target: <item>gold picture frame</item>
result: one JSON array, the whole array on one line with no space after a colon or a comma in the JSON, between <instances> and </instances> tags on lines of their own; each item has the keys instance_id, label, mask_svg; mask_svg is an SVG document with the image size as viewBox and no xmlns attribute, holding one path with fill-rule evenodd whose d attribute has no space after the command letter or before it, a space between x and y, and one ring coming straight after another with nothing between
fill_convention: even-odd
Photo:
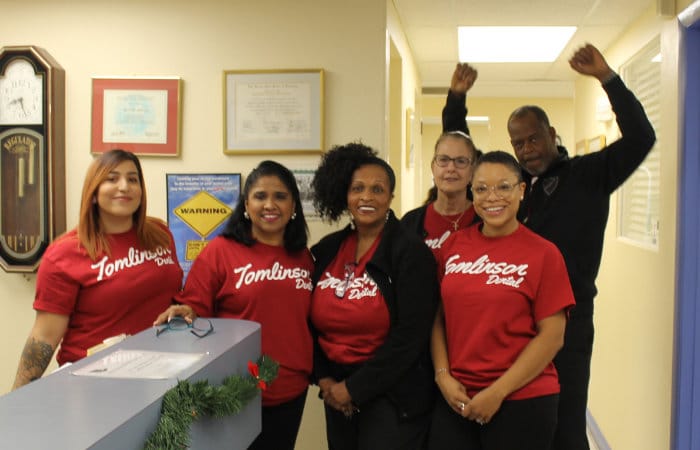
<instances>
[{"instance_id":1,"label":"gold picture frame","mask_svg":"<svg viewBox=\"0 0 700 450\"><path fill-rule=\"evenodd\" d=\"M413 131L415 119L415 114L413 108L407 108L405 115L405 128L406 152L405 156L406 160L406 168L413 168L415 163L415 156L413 135Z\"/></svg>"},{"instance_id":2,"label":"gold picture frame","mask_svg":"<svg viewBox=\"0 0 700 450\"><path fill-rule=\"evenodd\" d=\"M587 145L587 153L592 153L600 150L605 147L606 143L606 135L599 135L588 140Z\"/></svg>"},{"instance_id":3,"label":"gold picture frame","mask_svg":"<svg viewBox=\"0 0 700 450\"><path fill-rule=\"evenodd\" d=\"M267 153L287 154L298 153L316 153L324 151L324 69L289 69L287 70L226 70L223 74L223 108L224 126L223 146L225 154L244 154Z\"/></svg>"},{"instance_id":4,"label":"gold picture frame","mask_svg":"<svg viewBox=\"0 0 700 450\"><path fill-rule=\"evenodd\" d=\"M575 155L584 155L588 153L588 140L584 139L577 142L576 145L575 151Z\"/></svg>"}]
</instances>

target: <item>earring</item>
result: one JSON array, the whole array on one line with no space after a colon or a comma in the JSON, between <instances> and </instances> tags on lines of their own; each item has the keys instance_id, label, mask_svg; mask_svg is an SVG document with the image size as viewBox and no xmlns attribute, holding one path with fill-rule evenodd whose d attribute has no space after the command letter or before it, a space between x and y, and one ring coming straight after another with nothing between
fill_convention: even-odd
<instances>
[{"instance_id":1,"label":"earring","mask_svg":"<svg viewBox=\"0 0 700 450\"><path fill-rule=\"evenodd\" d=\"M389 222L388 221L390 216L390 212L388 210L386 214L385 223Z\"/></svg>"},{"instance_id":2,"label":"earring","mask_svg":"<svg viewBox=\"0 0 700 450\"><path fill-rule=\"evenodd\" d=\"M251 220L250 219L250 217L247 211L244 211L243 215L245 219Z\"/></svg>"},{"instance_id":3,"label":"earring","mask_svg":"<svg viewBox=\"0 0 700 450\"><path fill-rule=\"evenodd\" d=\"M295 219L297 215L296 216L296 212L294 212L291 216L291 220L294 220Z\"/></svg>"},{"instance_id":4,"label":"earring","mask_svg":"<svg viewBox=\"0 0 700 450\"><path fill-rule=\"evenodd\" d=\"M94 204L92 205L97 204L97 200L95 195L93 195L92 200L92 204Z\"/></svg>"}]
</instances>

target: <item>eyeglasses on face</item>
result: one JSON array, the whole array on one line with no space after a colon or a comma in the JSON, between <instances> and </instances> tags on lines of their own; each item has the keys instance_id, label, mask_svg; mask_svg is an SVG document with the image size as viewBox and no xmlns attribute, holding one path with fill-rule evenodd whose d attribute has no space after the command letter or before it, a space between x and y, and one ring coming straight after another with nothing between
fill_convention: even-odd
<instances>
[{"instance_id":1,"label":"eyeglasses on face","mask_svg":"<svg viewBox=\"0 0 700 450\"><path fill-rule=\"evenodd\" d=\"M491 190L498 198L502 199L510 195L516 187L517 187L518 183L513 183L506 181L504 181L492 186L489 186L485 184L473 185L472 188L472 192L475 197L483 198L488 196Z\"/></svg>"},{"instance_id":2,"label":"eyeglasses on face","mask_svg":"<svg viewBox=\"0 0 700 450\"><path fill-rule=\"evenodd\" d=\"M453 162L456 168L462 169L466 168L472 164L473 160L468 157L460 157L452 158L443 154L439 154L435 155L433 161L440 167L447 167L451 161Z\"/></svg>"},{"instance_id":3,"label":"eyeglasses on face","mask_svg":"<svg viewBox=\"0 0 700 450\"><path fill-rule=\"evenodd\" d=\"M355 262L345 264L344 269L344 278L342 282L335 288L335 293L336 297L341 299L344 298L346 292L348 288L351 284L354 279L354 274L356 266Z\"/></svg>"},{"instance_id":4,"label":"eyeglasses on face","mask_svg":"<svg viewBox=\"0 0 700 450\"><path fill-rule=\"evenodd\" d=\"M164 324L159 328L156 329L156 337L169 330L176 331L186 330L189 329L191 333L200 338L206 337L208 335L213 332L213 325L210 320L203 318L197 318L192 323L188 323L183 317L177 316L171 318L168 322Z\"/></svg>"}]
</instances>

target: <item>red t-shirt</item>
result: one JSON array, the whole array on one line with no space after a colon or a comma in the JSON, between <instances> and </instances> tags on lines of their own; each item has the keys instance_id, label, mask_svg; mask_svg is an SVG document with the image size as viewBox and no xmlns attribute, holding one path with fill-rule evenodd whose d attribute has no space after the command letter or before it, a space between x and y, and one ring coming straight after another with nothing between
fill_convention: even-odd
<instances>
[{"instance_id":1,"label":"red t-shirt","mask_svg":"<svg viewBox=\"0 0 700 450\"><path fill-rule=\"evenodd\" d=\"M357 245L357 236L354 232L342 244L337 255L317 282L312 298L311 315L312 322L319 333L319 344L329 360L342 364L356 364L370 359L376 350L385 340L389 330L390 320L386 303L376 283L365 269L367 263L372 257L380 240L379 236L370 248L356 264L355 257Z\"/></svg>"},{"instance_id":2,"label":"red t-shirt","mask_svg":"<svg viewBox=\"0 0 700 450\"><path fill-rule=\"evenodd\" d=\"M272 246L257 242L250 247L231 239L217 237L208 244L195 260L188 275L183 292L176 298L179 302L190 305L199 316L242 319L261 323L261 351L279 363L278 377L263 393L263 406L276 405L290 400L298 396L308 387L312 364L313 343L308 324L311 290L311 275L313 263L310 253L307 249L291 255L282 247Z\"/></svg>"},{"instance_id":3,"label":"red t-shirt","mask_svg":"<svg viewBox=\"0 0 700 450\"><path fill-rule=\"evenodd\" d=\"M436 257L443 244L455 230L455 223L458 230L466 228L474 221L475 213L473 206L471 206L462 213L448 216L444 216L438 213L434 207L434 203L430 203L427 207L423 226L427 234L425 238L425 243L432 251Z\"/></svg>"},{"instance_id":4,"label":"red t-shirt","mask_svg":"<svg viewBox=\"0 0 700 450\"><path fill-rule=\"evenodd\" d=\"M167 308L180 288L182 280L182 271L178 263L174 245L167 249L161 247L156 251L146 251L139 244L135 229L125 233L109 235L108 240L112 257L103 255L92 261L79 243L75 229L51 244L44 254L38 271L34 309L42 311L71 316L57 356L59 365L86 357L87 349L100 343L105 339L122 333L134 334L150 327L157 316Z\"/></svg>"},{"instance_id":5,"label":"red t-shirt","mask_svg":"<svg viewBox=\"0 0 700 450\"><path fill-rule=\"evenodd\" d=\"M444 244L439 256L442 301L444 307L447 342L451 373L464 385L471 396L490 385L511 367L524 348L537 335L536 322L574 305L574 299L563 258L558 250L553 244L521 225L514 233L503 237L490 238L483 235L478 224L455 234ZM523 387L509 395L507 399L523 399L558 393L559 383L554 365L550 362L543 372Z\"/></svg>"}]
</instances>

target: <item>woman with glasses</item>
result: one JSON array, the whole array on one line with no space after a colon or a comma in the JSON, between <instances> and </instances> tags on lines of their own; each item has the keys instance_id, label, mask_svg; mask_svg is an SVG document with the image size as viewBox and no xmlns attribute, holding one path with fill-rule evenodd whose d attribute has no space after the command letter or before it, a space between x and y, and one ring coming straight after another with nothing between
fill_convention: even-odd
<instances>
[{"instance_id":1,"label":"woman with glasses","mask_svg":"<svg viewBox=\"0 0 700 450\"><path fill-rule=\"evenodd\" d=\"M442 308L435 321L431 345L437 383L445 401L436 402L429 442L430 449L447 449L458 448L488 450L515 448L536 450L549 449L556 423L559 385L552 359L562 345L568 310L575 304L562 256L555 246L518 223L516 216L525 188L518 162L508 153L496 151L484 154L476 163L472 184L475 210L484 223L454 233L439 252L438 266L441 282Z\"/></svg>"},{"instance_id":2,"label":"woman with glasses","mask_svg":"<svg viewBox=\"0 0 700 450\"><path fill-rule=\"evenodd\" d=\"M248 176L233 213L222 234L211 241L197 257L187 277L183 291L174 299L181 304L172 306L155 320L154 325L166 323L176 316L182 316L192 323L197 316L242 319L261 323L262 352L279 363L278 377L262 392L262 432L248 449L293 450L301 421L312 364L312 340L308 324L313 263L307 247L307 227L295 178L291 171L275 161L262 161ZM209 327L197 325L199 334L207 333Z\"/></svg>"},{"instance_id":3,"label":"woman with glasses","mask_svg":"<svg viewBox=\"0 0 700 450\"><path fill-rule=\"evenodd\" d=\"M370 148L358 142L332 148L324 155L313 180L314 202L322 218L335 223L347 212L350 216L350 225L325 237L311 249L316 261L313 277L314 290L312 295L311 322L315 331L314 378L320 388L319 394L325 404L326 428L329 447L335 450L418 449L425 442L433 400L433 374L428 352L430 331L437 301L437 279L434 257L417 236L402 227L390 208L395 186L395 176L391 167Z\"/></svg>"},{"instance_id":4,"label":"woman with glasses","mask_svg":"<svg viewBox=\"0 0 700 450\"><path fill-rule=\"evenodd\" d=\"M59 366L86 357L88 349L102 343L105 339L122 334L134 334L151 326L150 319L169 305L181 286L182 272L178 263L172 236L164 222L146 215L146 191L140 162L136 156L124 150L111 150L95 159L88 169L83 186L78 226L57 239L48 247L42 258L37 277L35 302L36 318L22 354L13 388L18 388L42 376L57 346L61 344L57 357Z\"/></svg>"},{"instance_id":5,"label":"woman with glasses","mask_svg":"<svg viewBox=\"0 0 700 450\"><path fill-rule=\"evenodd\" d=\"M475 215L468 187L472 177L473 166L481 152L477 150L469 134L466 122L462 120L460 131L444 131L436 141L434 155L430 165L434 184L428 192L427 199L423 205L406 213L401 220L402 224L418 234L435 254L450 235L459 229L465 228L479 219ZM465 97L467 92L473 85L477 77L477 71L467 63L460 63L456 67L452 77L449 95ZM461 104L465 104L463 99Z\"/></svg>"}]
</instances>

